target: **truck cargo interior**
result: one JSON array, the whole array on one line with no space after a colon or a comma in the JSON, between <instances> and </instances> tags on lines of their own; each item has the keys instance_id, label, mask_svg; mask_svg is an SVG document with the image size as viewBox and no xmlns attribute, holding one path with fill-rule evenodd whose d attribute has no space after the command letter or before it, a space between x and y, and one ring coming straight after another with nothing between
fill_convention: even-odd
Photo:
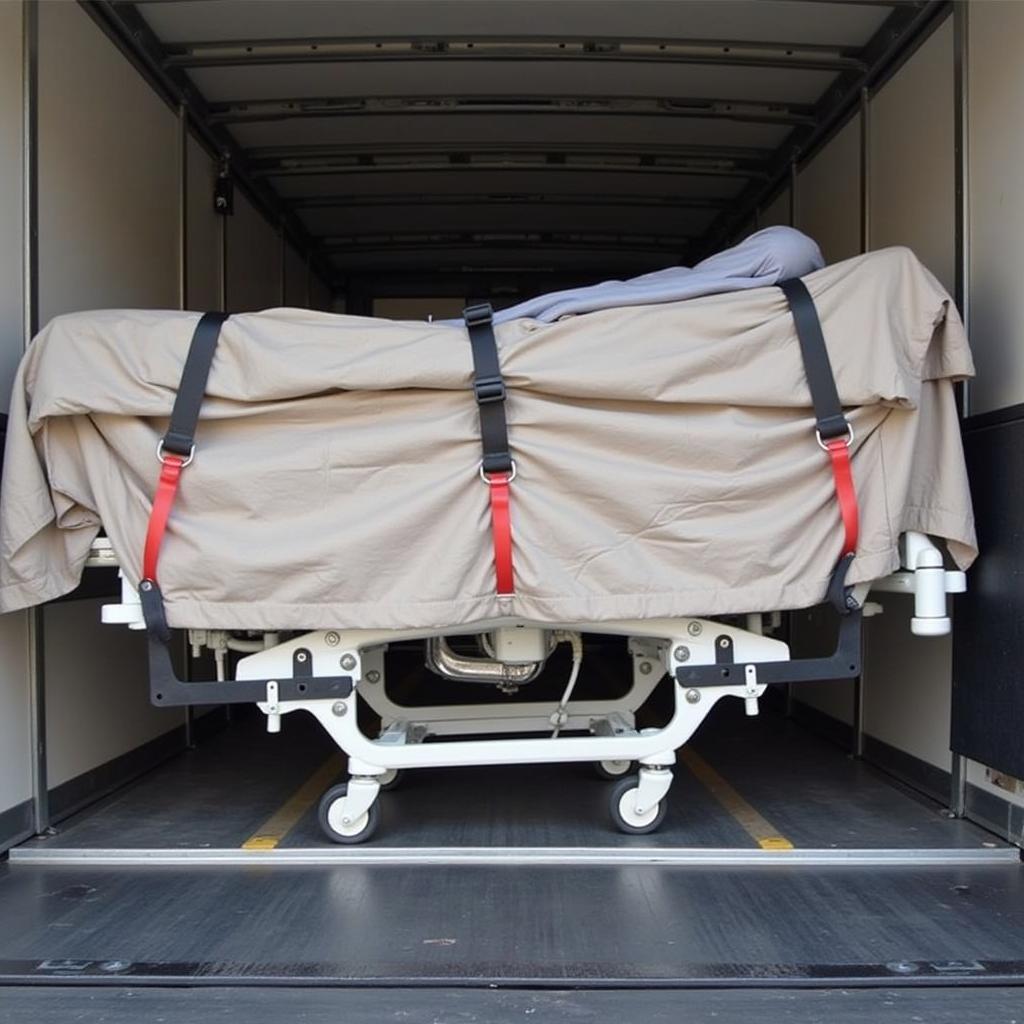
<instances>
[{"instance_id":1,"label":"truck cargo interior","mask_svg":"<svg viewBox=\"0 0 1024 1024\"><path fill-rule=\"evenodd\" d=\"M661 1019L666 991L688 989L698 1012L714 987L722 1020L739 1019L746 988L816 988L814 1014L876 1013L828 1002L839 989L897 990L929 1020L1006 1020L1024 982L1024 722L1021 504L1024 367L1020 164L1024 161L1024 3L926 0L161 0L0 2L0 358L5 404L29 341L58 316L90 310L301 311L383 320L462 322L464 308L490 303L496 313L541 295L698 263L768 228L793 228L816 241L828 266L896 245L909 248L952 299L966 327L977 375L954 385L980 553L965 575L942 541L907 533L900 570L856 592L859 635L829 605L682 620L681 637L603 625L405 631L386 643L349 645L350 623L316 634L174 630L170 645L181 680L275 679L258 702L188 704L150 684L151 645L134 588L122 589L115 550L95 543L80 583L66 595L0 619L0 1019L65 1019L69 997L93 986L98 1000L136 989L148 1015L196 1012L172 994L204 985L237 995L246 1020L276 1019L275 1003L253 1001L261 987L317 985L346 993L347 1020L382 1019L368 994L388 987L428 1019L516 1019L526 1011ZM297 679L314 649L360 681L322 714L282 714L270 648L283 640ZM710 642L713 671L745 667L744 643L760 643L818 665L850 662L837 678L747 672L709 713L700 652ZM426 749L463 739L464 756L375 773L348 764L330 716L384 742ZM635 755L545 762L539 742L586 734L636 737ZM651 780L665 769L642 739L687 714L697 717L662 790ZM382 790L353 825L322 798L351 776ZM622 378L641 378L645 349L627 331L618 340ZM650 815L626 801L625 778L661 796ZM523 758L476 756L497 735L520 741ZM630 1009L613 1010L614 991L637 990ZM396 551L381 577L399 574L407 552Z\"/></svg>"}]
</instances>

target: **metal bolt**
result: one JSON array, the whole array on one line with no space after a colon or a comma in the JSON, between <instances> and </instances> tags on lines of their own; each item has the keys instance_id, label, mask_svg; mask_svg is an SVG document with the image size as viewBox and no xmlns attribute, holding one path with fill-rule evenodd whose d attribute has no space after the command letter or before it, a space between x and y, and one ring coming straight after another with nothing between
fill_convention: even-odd
<instances>
[{"instance_id":1,"label":"metal bolt","mask_svg":"<svg viewBox=\"0 0 1024 1024\"><path fill-rule=\"evenodd\" d=\"M305 651L299 651L296 656L296 660L300 663L306 663L308 656Z\"/></svg>"},{"instance_id":2,"label":"metal bolt","mask_svg":"<svg viewBox=\"0 0 1024 1024\"><path fill-rule=\"evenodd\" d=\"M690 704L696 704L700 702L701 698L700 690L694 689L690 689L686 691L685 696L686 701Z\"/></svg>"},{"instance_id":3,"label":"metal bolt","mask_svg":"<svg viewBox=\"0 0 1024 1024\"><path fill-rule=\"evenodd\" d=\"M377 670L374 669L367 672L366 677L367 681L371 684L375 684L379 682L382 674Z\"/></svg>"},{"instance_id":4,"label":"metal bolt","mask_svg":"<svg viewBox=\"0 0 1024 1024\"><path fill-rule=\"evenodd\" d=\"M676 661L681 662L685 662L689 660L690 656L690 651L688 647L684 645L679 645L674 649L673 654Z\"/></svg>"},{"instance_id":5,"label":"metal bolt","mask_svg":"<svg viewBox=\"0 0 1024 1024\"><path fill-rule=\"evenodd\" d=\"M688 634L693 637L697 637L701 635L702 631L702 624L698 621L690 621L687 627Z\"/></svg>"},{"instance_id":6,"label":"metal bolt","mask_svg":"<svg viewBox=\"0 0 1024 1024\"><path fill-rule=\"evenodd\" d=\"M140 589L147 592L151 590L153 586L151 582L147 580L143 580L140 584Z\"/></svg>"},{"instance_id":7,"label":"metal bolt","mask_svg":"<svg viewBox=\"0 0 1024 1024\"><path fill-rule=\"evenodd\" d=\"M328 646L337 646L340 641L340 636L336 631L331 631L326 633L324 638L325 642Z\"/></svg>"},{"instance_id":8,"label":"metal bolt","mask_svg":"<svg viewBox=\"0 0 1024 1024\"><path fill-rule=\"evenodd\" d=\"M345 653L340 659L340 665L343 670L348 671L354 669L358 661L353 653Z\"/></svg>"},{"instance_id":9,"label":"metal bolt","mask_svg":"<svg viewBox=\"0 0 1024 1024\"><path fill-rule=\"evenodd\" d=\"M718 640L719 647L724 648L728 648L730 645L730 640L728 636L723 636Z\"/></svg>"},{"instance_id":10,"label":"metal bolt","mask_svg":"<svg viewBox=\"0 0 1024 1024\"><path fill-rule=\"evenodd\" d=\"M651 674L652 669L652 664L648 661L641 661L638 667L640 674L645 675Z\"/></svg>"},{"instance_id":11,"label":"metal bolt","mask_svg":"<svg viewBox=\"0 0 1024 1024\"><path fill-rule=\"evenodd\" d=\"M347 705L342 701L337 701L332 706L332 713L338 717L344 717L347 713Z\"/></svg>"}]
</instances>

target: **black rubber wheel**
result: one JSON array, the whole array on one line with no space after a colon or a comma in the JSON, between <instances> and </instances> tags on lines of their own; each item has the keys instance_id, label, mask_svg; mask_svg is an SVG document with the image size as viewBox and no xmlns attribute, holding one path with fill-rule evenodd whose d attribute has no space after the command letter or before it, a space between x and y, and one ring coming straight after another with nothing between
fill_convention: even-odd
<instances>
[{"instance_id":1,"label":"black rubber wheel","mask_svg":"<svg viewBox=\"0 0 1024 1024\"><path fill-rule=\"evenodd\" d=\"M342 832L335 829L329 821L329 812L334 803L347 795L348 783L333 786L324 794L320 802L318 816L321 827L325 834L332 842L345 845L359 844L368 840L374 835L380 825L381 813L379 801L375 801L370 808L352 828Z\"/></svg>"},{"instance_id":2,"label":"black rubber wheel","mask_svg":"<svg viewBox=\"0 0 1024 1024\"><path fill-rule=\"evenodd\" d=\"M610 761L599 761L591 763L596 776L608 781L618 781L634 770L634 765L632 761L623 759Z\"/></svg>"},{"instance_id":3,"label":"black rubber wheel","mask_svg":"<svg viewBox=\"0 0 1024 1024\"><path fill-rule=\"evenodd\" d=\"M378 776L378 779L381 791L390 791L396 789L402 782L404 774L402 770L396 769L390 769L382 776Z\"/></svg>"},{"instance_id":4,"label":"black rubber wheel","mask_svg":"<svg viewBox=\"0 0 1024 1024\"><path fill-rule=\"evenodd\" d=\"M638 835L648 834L658 829L667 814L667 801L663 798L654 810L642 815L636 815L631 809L634 792L639 784L639 775L633 775L622 779L611 788L609 806L611 817L617 829L625 834Z\"/></svg>"}]
</instances>

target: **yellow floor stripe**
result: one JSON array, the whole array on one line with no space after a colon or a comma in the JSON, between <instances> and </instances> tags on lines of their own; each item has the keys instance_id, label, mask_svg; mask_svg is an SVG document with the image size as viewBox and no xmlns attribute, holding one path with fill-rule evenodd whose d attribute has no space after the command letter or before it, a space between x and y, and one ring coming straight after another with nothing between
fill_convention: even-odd
<instances>
[{"instance_id":1,"label":"yellow floor stripe","mask_svg":"<svg viewBox=\"0 0 1024 1024\"><path fill-rule=\"evenodd\" d=\"M345 761L340 752L336 752L310 776L294 794L241 845L243 850L265 851L275 849L278 845L341 772Z\"/></svg>"},{"instance_id":2,"label":"yellow floor stripe","mask_svg":"<svg viewBox=\"0 0 1024 1024\"><path fill-rule=\"evenodd\" d=\"M794 848L792 843L784 837L760 814L719 774L699 755L689 748L684 748L679 756L690 770L755 841L764 850L789 850Z\"/></svg>"}]
</instances>

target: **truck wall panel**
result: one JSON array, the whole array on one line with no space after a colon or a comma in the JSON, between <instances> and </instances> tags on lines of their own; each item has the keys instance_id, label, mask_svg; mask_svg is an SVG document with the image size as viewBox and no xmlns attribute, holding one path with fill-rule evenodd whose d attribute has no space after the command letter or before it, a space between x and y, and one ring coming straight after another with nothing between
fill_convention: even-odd
<instances>
[{"instance_id":1,"label":"truck wall panel","mask_svg":"<svg viewBox=\"0 0 1024 1024\"><path fill-rule=\"evenodd\" d=\"M64 312L102 308L176 308L178 295L177 270L179 235L177 193L177 125L176 118L77 4L40 4L39 212L40 324Z\"/></svg>"},{"instance_id":2,"label":"truck wall panel","mask_svg":"<svg viewBox=\"0 0 1024 1024\"><path fill-rule=\"evenodd\" d=\"M39 286L41 323L63 312L110 307L175 308L178 302L178 124L174 115L77 4L55 3L39 5ZM46 608L45 641L48 770L50 787L90 770L181 724L181 711L160 711L149 706L140 637L122 628L100 626L98 602L85 600Z\"/></svg>"},{"instance_id":3,"label":"truck wall panel","mask_svg":"<svg viewBox=\"0 0 1024 1024\"><path fill-rule=\"evenodd\" d=\"M871 101L869 115L869 248L877 249L892 245L909 245L950 292L954 290L955 217L954 88L953 24L949 17Z\"/></svg>"},{"instance_id":4,"label":"truck wall panel","mask_svg":"<svg viewBox=\"0 0 1024 1024\"><path fill-rule=\"evenodd\" d=\"M970 254L970 329L978 376L969 388L971 413L982 413L1024 402L1024 290L1021 286L1022 227L1024 223L1024 191L1020 185L1024 156L1024 133L1021 129L1021 114L1024 109L1024 70L1019 47L1024 34L1024 3L976 3L967 5L969 22L968 83Z\"/></svg>"},{"instance_id":5,"label":"truck wall panel","mask_svg":"<svg viewBox=\"0 0 1024 1024\"><path fill-rule=\"evenodd\" d=\"M913 249L950 292L954 286L955 244L954 60L952 19L947 19L869 102L869 245L872 250L891 245L906 245ZM864 683L864 727L867 734L942 769L950 768L949 719L951 699L951 645L947 640L914 638L908 629L913 604L904 598L883 596L884 615L869 622Z\"/></svg>"},{"instance_id":6,"label":"truck wall panel","mask_svg":"<svg viewBox=\"0 0 1024 1024\"><path fill-rule=\"evenodd\" d=\"M0 307L0 401L5 411L8 405L11 384L23 347L23 316L22 151L22 9L20 4L0 4L0 179L5 185L0 191ZM29 691L27 673L27 617L23 612L0 617L0 815L31 797L31 754L29 740ZM0 830L0 850L6 838Z\"/></svg>"},{"instance_id":7,"label":"truck wall panel","mask_svg":"<svg viewBox=\"0 0 1024 1024\"><path fill-rule=\"evenodd\" d=\"M797 181L796 226L817 241L828 264L858 255L861 250L861 161L860 118L856 117L847 123L811 161L799 171Z\"/></svg>"},{"instance_id":8,"label":"truck wall panel","mask_svg":"<svg viewBox=\"0 0 1024 1024\"><path fill-rule=\"evenodd\" d=\"M281 305L281 240L278 232L272 228L240 190L235 188L234 212L227 220L228 241L227 306L231 312L256 311Z\"/></svg>"},{"instance_id":9,"label":"truck wall panel","mask_svg":"<svg viewBox=\"0 0 1024 1024\"><path fill-rule=\"evenodd\" d=\"M213 195L217 172L217 164L194 138L190 138L187 153L187 174L188 242L186 307L190 309L204 312L220 309L221 275L220 241L221 217L213 210Z\"/></svg>"},{"instance_id":10,"label":"truck wall panel","mask_svg":"<svg viewBox=\"0 0 1024 1024\"><path fill-rule=\"evenodd\" d=\"M308 308L310 304L309 287L309 274L306 259L289 243L285 250L285 289L284 304L291 307Z\"/></svg>"}]
</instances>

